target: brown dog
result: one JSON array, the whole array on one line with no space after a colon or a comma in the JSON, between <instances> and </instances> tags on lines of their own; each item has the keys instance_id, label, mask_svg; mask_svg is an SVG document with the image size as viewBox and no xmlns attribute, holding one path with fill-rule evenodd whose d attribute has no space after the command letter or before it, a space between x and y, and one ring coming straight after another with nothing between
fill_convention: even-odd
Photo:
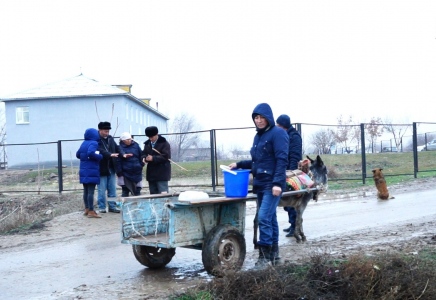
<instances>
[{"instance_id":1,"label":"brown dog","mask_svg":"<svg viewBox=\"0 0 436 300\"><path fill-rule=\"evenodd\" d=\"M378 190L377 195L377 197L382 200L392 199L395 197L390 197L388 192L387 185L382 172L383 168L377 168L372 170L373 174L373 178L377 189Z\"/></svg>"}]
</instances>

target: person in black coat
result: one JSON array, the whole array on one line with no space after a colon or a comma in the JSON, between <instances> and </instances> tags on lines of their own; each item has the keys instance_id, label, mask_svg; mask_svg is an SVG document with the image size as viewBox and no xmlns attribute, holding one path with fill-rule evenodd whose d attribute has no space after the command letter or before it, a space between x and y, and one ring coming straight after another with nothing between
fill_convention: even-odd
<instances>
[{"instance_id":1,"label":"person in black coat","mask_svg":"<svg viewBox=\"0 0 436 300\"><path fill-rule=\"evenodd\" d=\"M114 139L109 133L112 125L108 122L100 122L98 125L98 131L100 136L99 147L100 152L103 156L103 158L100 162L100 183L98 189L98 204L100 213L106 213L106 190L109 198L116 198L116 174L115 176L117 159L120 152L119 148ZM116 208L116 201L107 201L109 212L118 213L121 211Z\"/></svg>"},{"instance_id":2,"label":"person in black coat","mask_svg":"<svg viewBox=\"0 0 436 300\"><path fill-rule=\"evenodd\" d=\"M302 158L302 139L300 134L291 124L290 118L287 114L283 114L278 117L276 121L278 127L283 128L287 133L289 137L289 154L287 170L294 170L298 169L298 163ZM288 220L291 225L287 228L283 229L283 231L287 232L286 237L292 237L295 231L296 215L296 210L292 207L284 207L284 210L288 212Z\"/></svg>"},{"instance_id":3,"label":"person in black coat","mask_svg":"<svg viewBox=\"0 0 436 300\"><path fill-rule=\"evenodd\" d=\"M158 128L154 126L150 126L145 129L145 134L149 139L144 144L144 148L142 152L142 156L143 162L147 164L146 179L149 184L150 194L168 193L168 182L171 178L171 165L169 160L171 159L171 150L170 145L164 137L158 135Z\"/></svg>"},{"instance_id":4,"label":"person in black coat","mask_svg":"<svg viewBox=\"0 0 436 300\"><path fill-rule=\"evenodd\" d=\"M142 188L142 173L144 164L141 158L142 151L138 143L132 139L130 133L126 132L121 134L120 139L120 151L123 152L123 156L119 155L117 159L117 170L118 182L122 189L122 197L126 197L129 196L129 192L135 196L139 195Z\"/></svg>"}]
</instances>

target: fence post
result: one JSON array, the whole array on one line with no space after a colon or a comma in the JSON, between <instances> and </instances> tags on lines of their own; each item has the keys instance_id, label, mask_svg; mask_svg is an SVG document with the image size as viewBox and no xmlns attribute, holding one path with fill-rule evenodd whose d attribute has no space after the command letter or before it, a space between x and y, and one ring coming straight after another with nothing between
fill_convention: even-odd
<instances>
[{"instance_id":1,"label":"fence post","mask_svg":"<svg viewBox=\"0 0 436 300\"><path fill-rule=\"evenodd\" d=\"M300 133L300 137L302 137L302 128L301 123L297 123L295 124L296 126L296 130ZM302 160L303 158L304 157L299 158ZM303 156L303 153L302 154Z\"/></svg>"},{"instance_id":2,"label":"fence post","mask_svg":"<svg viewBox=\"0 0 436 300\"><path fill-rule=\"evenodd\" d=\"M214 145L215 145L214 141L215 137L215 130L213 129L211 130L210 131L210 142L211 160L211 171L212 183L212 187L213 191L216 191L216 183L215 178L216 180L215 161L215 149Z\"/></svg>"},{"instance_id":3,"label":"fence post","mask_svg":"<svg viewBox=\"0 0 436 300\"><path fill-rule=\"evenodd\" d=\"M365 184L366 182L366 155L365 136L365 130L364 123L362 123L360 124L361 136L361 149L362 167L362 183Z\"/></svg>"},{"instance_id":4,"label":"fence post","mask_svg":"<svg viewBox=\"0 0 436 300\"><path fill-rule=\"evenodd\" d=\"M414 168L414 178L417 178L418 168L418 160L417 141L417 126L416 122L413 122L413 150Z\"/></svg>"},{"instance_id":5,"label":"fence post","mask_svg":"<svg viewBox=\"0 0 436 300\"><path fill-rule=\"evenodd\" d=\"M425 140L424 138L425 151L427 151L427 147L426 149L428 141L427 140L427 133L425 133L424 136Z\"/></svg>"},{"instance_id":6,"label":"fence post","mask_svg":"<svg viewBox=\"0 0 436 300\"><path fill-rule=\"evenodd\" d=\"M302 130L301 123L296 123L296 129L300 134L301 135L302 131L301 133Z\"/></svg>"},{"instance_id":7,"label":"fence post","mask_svg":"<svg viewBox=\"0 0 436 300\"><path fill-rule=\"evenodd\" d=\"M58 158L58 180L59 194L61 194L63 190L63 181L62 162L62 149L61 140L58 140L57 144Z\"/></svg>"}]
</instances>

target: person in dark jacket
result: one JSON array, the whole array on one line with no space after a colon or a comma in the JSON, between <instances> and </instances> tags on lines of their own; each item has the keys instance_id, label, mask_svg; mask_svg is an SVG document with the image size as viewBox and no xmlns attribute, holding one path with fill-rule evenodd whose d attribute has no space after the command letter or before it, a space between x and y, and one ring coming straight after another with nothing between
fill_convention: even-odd
<instances>
[{"instance_id":1,"label":"person in dark jacket","mask_svg":"<svg viewBox=\"0 0 436 300\"><path fill-rule=\"evenodd\" d=\"M108 122L100 122L98 125L98 131L100 136L99 145L100 152L103 156L103 158L100 162L100 182L98 190L98 204L100 213L106 213L106 190L107 192L107 197L114 198L116 197L116 178L115 174L116 168L117 158L119 154L119 147L109 133L112 125ZM116 201L107 201L109 208L109 212L118 213L121 211L116 208Z\"/></svg>"},{"instance_id":2,"label":"person in dark jacket","mask_svg":"<svg viewBox=\"0 0 436 300\"><path fill-rule=\"evenodd\" d=\"M90 128L85 131L84 137L85 139L76 153L76 157L80 160L80 171L79 169L80 182L83 186L83 198L85 206L85 211L84 215L92 218L102 218L94 212L94 193L96 185L100 183L100 178L99 163L103 156L99 153L98 146L99 134L97 130L93 128Z\"/></svg>"},{"instance_id":3,"label":"person in dark jacket","mask_svg":"<svg viewBox=\"0 0 436 300\"><path fill-rule=\"evenodd\" d=\"M142 173L144 164L141 159L142 151L138 143L132 139L130 133L126 132L121 134L119 143L120 149L123 152L123 156L119 155L117 159L117 171L118 181L122 188L122 197L126 197L129 196L129 192L133 195L139 195L142 188Z\"/></svg>"},{"instance_id":4,"label":"person in dark jacket","mask_svg":"<svg viewBox=\"0 0 436 300\"><path fill-rule=\"evenodd\" d=\"M150 126L145 129L145 134L149 139L144 143L144 147L142 154L143 162L147 164L146 179L149 184L150 194L168 193L168 182L171 178L171 165L169 160L171 159L171 152L170 145L165 138L158 134L158 128L154 126Z\"/></svg>"},{"instance_id":5,"label":"person in dark jacket","mask_svg":"<svg viewBox=\"0 0 436 300\"><path fill-rule=\"evenodd\" d=\"M256 126L257 133L254 138L253 145L250 152L252 159L230 164L231 169L239 168L252 170L253 178L253 192L257 194L258 215L259 229L259 259L255 266L262 267L264 264L275 261L278 256L278 248L279 232L276 211L282 192L285 191L286 183L286 170L288 163L289 139L285 131L275 126L274 118L270 106L266 103L261 103L255 107L252 114L252 118Z\"/></svg>"},{"instance_id":6,"label":"person in dark jacket","mask_svg":"<svg viewBox=\"0 0 436 300\"><path fill-rule=\"evenodd\" d=\"M287 132L289 139L289 153L287 170L294 170L298 169L298 164L302 157L302 139L300 133L291 125L291 121L289 116L285 114L278 116L276 122L278 127L282 128ZM296 210L292 207L284 207L284 210L288 212L288 219L291 226L282 230L287 232L286 237L292 237L295 231L296 215Z\"/></svg>"}]
</instances>

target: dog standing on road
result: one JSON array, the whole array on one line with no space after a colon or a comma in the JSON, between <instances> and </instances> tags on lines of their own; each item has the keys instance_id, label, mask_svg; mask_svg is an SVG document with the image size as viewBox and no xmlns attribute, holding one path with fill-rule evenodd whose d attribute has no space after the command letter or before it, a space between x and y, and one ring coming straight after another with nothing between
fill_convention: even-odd
<instances>
[{"instance_id":1,"label":"dog standing on road","mask_svg":"<svg viewBox=\"0 0 436 300\"><path fill-rule=\"evenodd\" d=\"M387 188L386 180L385 180L382 172L383 168L377 168L372 170L373 174L373 178L378 192L377 193L377 197L382 200L386 200L395 198L389 196L389 192Z\"/></svg>"}]
</instances>

